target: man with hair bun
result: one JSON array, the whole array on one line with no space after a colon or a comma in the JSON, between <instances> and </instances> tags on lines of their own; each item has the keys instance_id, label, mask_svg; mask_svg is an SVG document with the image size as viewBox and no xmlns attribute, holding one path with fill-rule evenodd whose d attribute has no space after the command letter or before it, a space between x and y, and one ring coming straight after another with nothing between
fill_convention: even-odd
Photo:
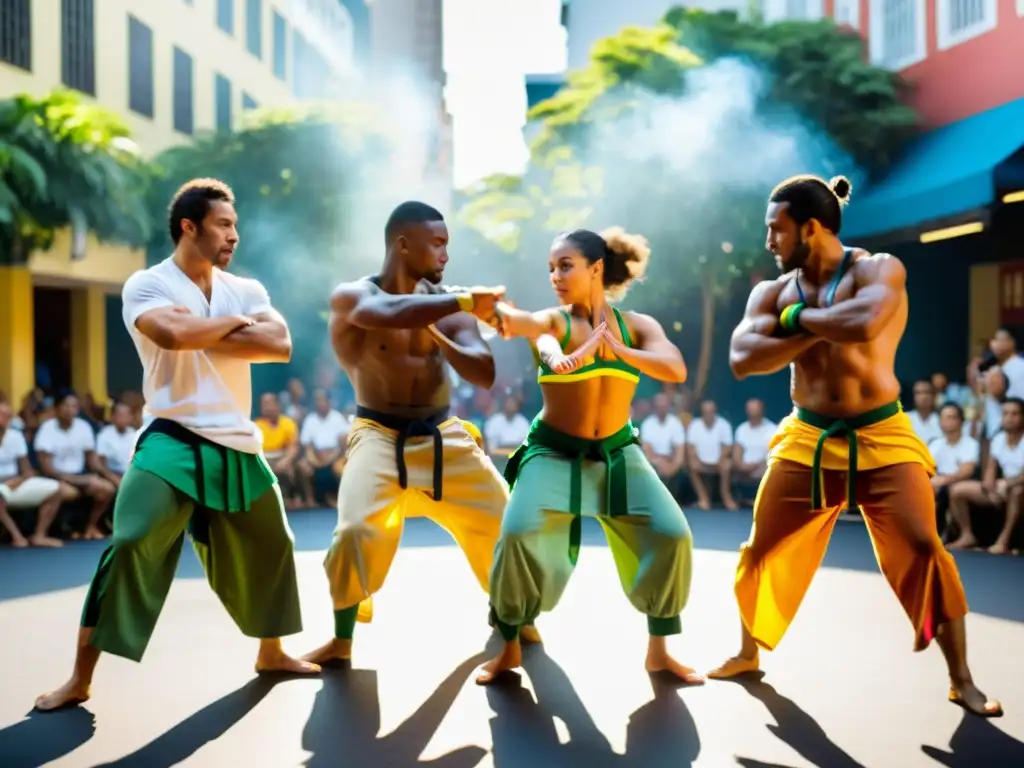
<instances>
[{"instance_id":1,"label":"man with hair bun","mask_svg":"<svg viewBox=\"0 0 1024 768\"><path fill-rule=\"evenodd\" d=\"M750 537L742 548L734 586L743 627L740 652L709 673L710 678L729 678L759 669L759 649L774 650L788 628L823 557L836 520L842 509L861 506L881 569L915 627L914 650L921 651L935 639L946 659L950 680L949 700L982 718L1000 716L1003 708L976 688L967 661L965 629L966 596L954 561L939 539L930 477L936 472L933 459L897 400L901 389L894 372L895 355L907 323L906 269L896 257L843 246L838 237L851 188L848 179L796 176L781 183L771 193L766 215L767 245L783 273L776 279L762 282L751 291L744 318L732 336L730 364L737 378L770 374L791 366L794 412L782 421L769 449L769 467L759 486Z\"/></svg>"},{"instance_id":2,"label":"man with hair bun","mask_svg":"<svg viewBox=\"0 0 1024 768\"><path fill-rule=\"evenodd\" d=\"M501 652L481 669L476 682L487 685L502 673L521 665L520 636L541 612L555 608L568 582L580 551L583 514L594 516L605 529L624 591L633 606L647 616L649 635L646 669L671 673L686 683L702 684L703 678L668 654L665 638L681 632L680 616L689 596L693 542L685 516L646 458L629 415L640 373L667 382L684 382L687 371L682 356L653 318L633 312L621 312L609 303L623 297L632 283L643 278L650 253L646 240L617 228L598 233L579 229L556 238L548 259L551 283L562 305L531 314L501 302L496 306L497 326L504 337L527 337L537 357L544 404L524 444L510 457L504 473L513 491L502 521L490 583L492 618L506 642Z\"/></svg>"}]
</instances>

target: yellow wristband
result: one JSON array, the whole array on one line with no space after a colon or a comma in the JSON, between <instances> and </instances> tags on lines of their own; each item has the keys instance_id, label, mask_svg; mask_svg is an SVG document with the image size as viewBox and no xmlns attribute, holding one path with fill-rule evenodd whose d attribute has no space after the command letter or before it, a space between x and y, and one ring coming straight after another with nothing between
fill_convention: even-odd
<instances>
[{"instance_id":1,"label":"yellow wristband","mask_svg":"<svg viewBox=\"0 0 1024 768\"><path fill-rule=\"evenodd\" d=\"M458 293L456 297L460 310L466 312L472 312L475 306L475 301L472 294L464 293Z\"/></svg>"}]
</instances>

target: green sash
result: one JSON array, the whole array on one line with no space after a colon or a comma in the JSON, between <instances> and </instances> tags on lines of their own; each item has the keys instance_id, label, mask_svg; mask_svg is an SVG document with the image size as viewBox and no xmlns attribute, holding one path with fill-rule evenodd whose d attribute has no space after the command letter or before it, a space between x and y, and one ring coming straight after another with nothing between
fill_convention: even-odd
<instances>
[{"instance_id":1,"label":"green sash","mask_svg":"<svg viewBox=\"0 0 1024 768\"><path fill-rule=\"evenodd\" d=\"M847 509L856 509L855 484L858 464L857 451L857 430L875 424L891 417L902 411L902 406L899 400L860 415L841 419L820 415L799 407L796 411L796 417L805 423L822 431L818 439L813 457L811 499L812 510L823 509L823 497L821 475L821 464L824 446L827 439L835 437L846 437L849 449Z\"/></svg>"},{"instance_id":2,"label":"green sash","mask_svg":"<svg viewBox=\"0 0 1024 768\"><path fill-rule=\"evenodd\" d=\"M585 459L603 461L606 465L606 489L607 513L611 516L628 514L627 482L624 447L639 443L638 432L629 421L616 433L600 440L589 440L564 433L547 425L538 417L533 422L525 442L509 458L503 474L511 490L524 465L534 457L548 455L565 457L572 460L571 470L569 511L575 516L570 529L569 557L574 566L577 562L581 543L582 529L581 509L582 491L582 464Z\"/></svg>"}]
</instances>

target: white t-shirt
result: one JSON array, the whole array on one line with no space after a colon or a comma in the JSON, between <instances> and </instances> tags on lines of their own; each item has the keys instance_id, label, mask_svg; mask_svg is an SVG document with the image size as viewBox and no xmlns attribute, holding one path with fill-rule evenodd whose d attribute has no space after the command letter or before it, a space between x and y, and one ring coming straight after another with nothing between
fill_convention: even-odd
<instances>
[{"instance_id":1,"label":"white t-shirt","mask_svg":"<svg viewBox=\"0 0 1024 768\"><path fill-rule=\"evenodd\" d=\"M484 433L487 445L492 449L510 448L519 446L525 441L531 424L521 413L517 413L510 419L503 413L497 413L488 418L484 426Z\"/></svg>"},{"instance_id":2,"label":"white t-shirt","mask_svg":"<svg viewBox=\"0 0 1024 768\"><path fill-rule=\"evenodd\" d=\"M233 315L253 316L271 310L268 291L257 281L214 269L211 299L208 303L203 292L177 265L171 257L150 268L137 272L126 282L123 291L123 320L134 342L144 369L143 389L147 414L175 421L213 442L247 453L259 453L263 436L250 417L252 406L251 364L247 361L211 352L195 350L179 351L162 349L138 330L135 324L140 316L154 309L175 306L185 306L197 317L217 317Z\"/></svg>"},{"instance_id":3,"label":"white t-shirt","mask_svg":"<svg viewBox=\"0 0 1024 768\"><path fill-rule=\"evenodd\" d=\"M18 430L8 427L0 440L0 482L20 475L19 460L28 456L28 447L23 434Z\"/></svg>"},{"instance_id":4,"label":"white t-shirt","mask_svg":"<svg viewBox=\"0 0 1024 768\"><path fill-rule=\"evenodd\" d=\"M651 450L659 456L672 457L677 447L686 445L686 434L682 423L678 416L670 413L662 420L655 414L648 415L640 425L640 438L642 443L649 445Z\"/></svg>"},{"instance_id":5,"label":"white t-shirt","mask_svg":"<svg viewBox=\"0 0 1024 768\"><path fill-rule=\"evenodd\" d=\"M918 438L922 440L926 445L930 445L932 441L938 440L943 438L943 434L939 422L939 416L937 412L933 411L927 418L923 418L916 410L911 410L907 414L913 429Z\"/></svg>"},{"instance_id":6,"label":"white t-shirt","mask_svg":"<svg viewBox=\"0 0 1024 768\"><path fill-rule=\"evenodd\" d=\"M962 464L972 463L977 464L980 459L980 445L978 441L968 435L963 435L954 443L950 443L945 436L930 442L928 448L936 464L936 471L938 475L951 475L956 473Z\"/></svg>"},{"instance_id":7,"label":"white t-shirt","mask_svg":"<svg viewBox=\"0 0 1024 768\"><path fill-rule=\"evenodd\" d=\"M732 445L733 441L732 429L728 422L721 416L717 416L713 426L708 427L702 418L695 418L690 424L687 430L686 437L688 443L694 446L698 458L701 463L708 465L716 465L721 458L723 447Z\"/></svg>"},{"instance_id":8,"label":"white t-shirt","mask_svg":"<svg viewBox=\"0 0 1024 768\"><path fill-rule=\"evenodd\" d=\"M1006 377L1008 385L1006 393L1006 397L1024 398L1024 359L1019 355L1014 355L999 367Z\"/></svg>"},{"instance_id":9,"label":"white t-shirt","mask_svg":"<svg viewBox=\"0 0 1024 768\"><path fill-rule=\"evenodd\" d=\"M998 463L1005 478L1012 478L1020 476L1024 471L1024 439L1020 440L1015 446L1009 446L1005 432L999 432L992 440L990 446L990 454Z\"/></svg>"},{"instance_id":10,"label":"white t-shirt","mask_svg":"<svg viewBox=\"0 0 1024 768\"><path fill-rule=\"evenodd\" d=\"M102 427L97 436L97 453L105 458L110 471L123 475L127 470L137 437L135 428L128 426L122 434L113 424Z\"/></svg>"},{"instance_id":11,"label":"white t-shirt","mask_svg":"<svg viewBox=\"0 0 1024 768\"><path fill-rule=\"evenodd\" d=\"M300 442L302 446L312 446L315 450L322 451L335 449L340 447L341 437L347 434L350 430L350 423L339 411L331 409L326 416L321 416L315 412L309 413L303 422L300 434Z\"/></svg>"},{"instance_id":12,"label":"white t-shirt","mask_svg":"<svg viewBox=\"0 0 1024 768\"><path fill-rule=\"evenodd\" d=\"M743 452L741 460L745 463L756 463L766 461L768 453L768 446L777 429L777 425L767 419L763 419L757 426L752 426L748 420L738 426L735 432L735 443L740 446Z\"/></svg>"},{"instance_id":13,"label":"white t-shirt","mask_svg":"<svg viewBox=\"0 0 1024 768\"><path fill-rule=\"evenodd\" d=\"M34 439L34 446L37 453L51 454L54 471L61 474L73 475L82 474L87 471L86 460L86 453L97 449L94 431L84 419L75 418L68 430L61 429L58 419L51 418L41 424Z\"/></svg>"}]
</instances>

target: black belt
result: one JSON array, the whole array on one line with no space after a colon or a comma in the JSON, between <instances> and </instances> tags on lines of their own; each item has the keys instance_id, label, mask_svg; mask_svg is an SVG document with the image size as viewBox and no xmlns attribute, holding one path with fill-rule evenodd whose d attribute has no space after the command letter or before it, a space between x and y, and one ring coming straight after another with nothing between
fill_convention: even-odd
<instances>
[{"instance_id":1,"label":"black belt","mask_svg":"<svg viewBox=\"0 0 1024 768\"><path fill-rule=\"evenodd\" d=\"M434 449L433 478L434 500L439 502L442 498L443 457L443 439L438 426L449 419L449 410L446 406L442 411L426 417L412 418L383 413L361 406L357 406L356 417L366 419L397 432L396 445L396 460L400 487L405 490L408 486L407 470L404 453L406 443L409 437L433 437Z\"/></svg>"}]
</instances>

